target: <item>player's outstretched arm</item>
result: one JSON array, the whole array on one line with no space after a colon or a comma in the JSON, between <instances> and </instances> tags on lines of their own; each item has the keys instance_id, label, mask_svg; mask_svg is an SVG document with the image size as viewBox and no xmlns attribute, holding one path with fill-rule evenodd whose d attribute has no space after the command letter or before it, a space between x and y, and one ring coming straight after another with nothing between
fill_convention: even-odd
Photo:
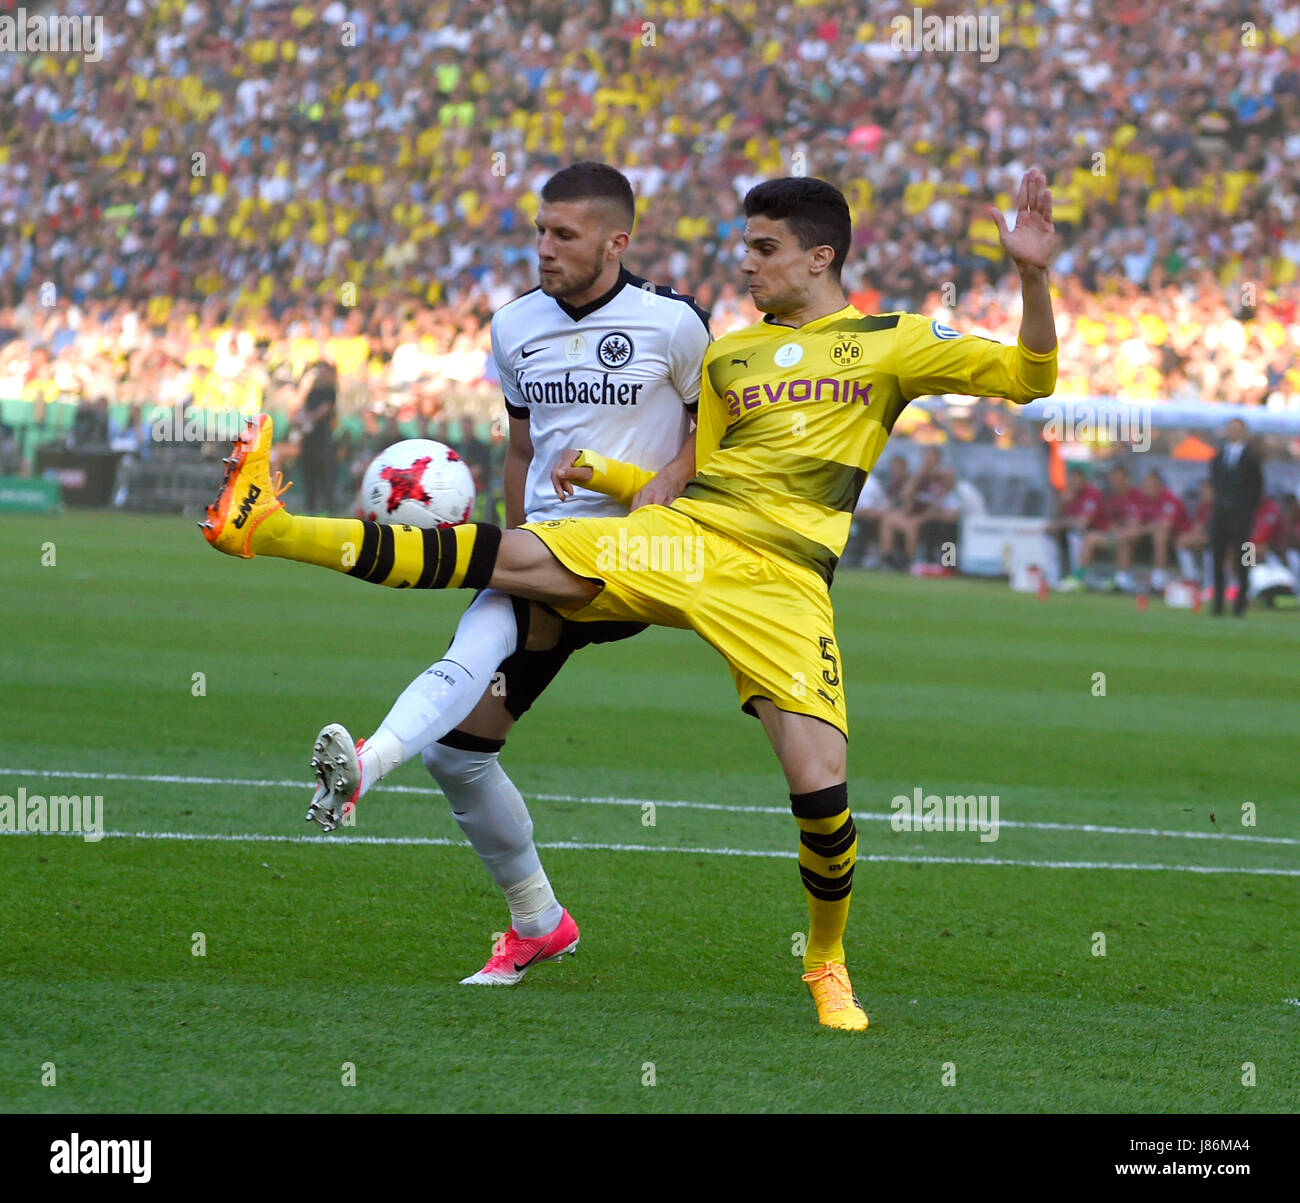
<instances>
[{"instance_id":1,"label":"player's outstretched arm","mask_svg":"<svg viewBox=\"0 0 1300 1203\"><path fill-rule=\"evenodd\" d=\"M1016 226L1009 228L1000 210L990 209L1002 245L1015 264L1021 282L1023 309L1017 345L1005 347L991 340L967 338L920 315L901 315L890 361L905 398L947 394L1001 397L1020 405L1053 394L1057 378L1057 340L1048 283L1048 270L1058 244L1053 222L1051 194L1042 171L1035 167L1025 174L1018 189Z\"/></svg>"},{"instance_id":2,"label":"player's outstretched arm","mask_svg":"<svg viewBox=\"0 0 1300 1203\"><path fill-rule=\"evenodd\" d=\"M1048 270L1056 252L1058 240L1052 219L1052 198L1043 171L1033 166L1022 179L1016 197L1017 213L1015 229L1009 228L1000 210L992 208L991 215L999 230L1001 244L1016 266L1021 282L1023 304L1020 340L1026 349L1037 354L1048 354L1056 348L1057 340L1048 283Z\"/></svg>"}]
</instances>

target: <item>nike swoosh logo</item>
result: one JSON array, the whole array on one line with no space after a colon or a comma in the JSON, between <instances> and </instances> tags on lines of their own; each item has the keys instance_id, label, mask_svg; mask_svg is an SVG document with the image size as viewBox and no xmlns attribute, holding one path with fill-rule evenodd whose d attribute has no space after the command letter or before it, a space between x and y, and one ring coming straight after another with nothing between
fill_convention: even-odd
<instances>
[{"instance_id":1,"label":"nike swoosh logo","mask_svg":"<svg viewBox=\"0 0 1300 1203\"><path fill-rule=\"evenodd\" d=\"M545 954L546 950L545 943L531 958L522 964L514 962L514 971L521 972L535 962Z\"/></svg>"},{"instance_id":2,"label":"nike swoosh logo","mask_svg":"<svg viewBox=\"0 0 1300 1203\"><path fill-rule=\"evenodd\" d=\"M541 352L545 348L534 348L532 349L522 348L520 352L520 357L524 359Z\"/></svg>"}]
</instances>

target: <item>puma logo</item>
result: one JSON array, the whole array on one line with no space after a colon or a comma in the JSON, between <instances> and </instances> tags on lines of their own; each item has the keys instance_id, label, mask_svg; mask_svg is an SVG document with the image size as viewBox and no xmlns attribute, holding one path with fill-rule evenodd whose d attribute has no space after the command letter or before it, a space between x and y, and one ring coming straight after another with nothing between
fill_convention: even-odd
<instances>
[{"instance_id":1,"label":"puma logo","mask_svg":"<svg viewBox=\"0 0 1300 1203\"><path fill-rule=\"evenodd\" d=\"M232 523L235 529L242 529L255 504L261 493L260 487L256 485L250 485L248 494L243 499L240 504L239 513Z\"/></svg>"}]
</instances>

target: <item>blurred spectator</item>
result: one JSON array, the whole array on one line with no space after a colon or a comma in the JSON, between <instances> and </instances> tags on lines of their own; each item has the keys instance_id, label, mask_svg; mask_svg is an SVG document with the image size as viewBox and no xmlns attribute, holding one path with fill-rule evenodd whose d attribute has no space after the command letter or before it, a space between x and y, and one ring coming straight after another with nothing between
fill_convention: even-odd
<instances>
[{"instance_id":1,"label":"blurred spectator","mask_svg":"<svg viewBox=\"0 0 1300 1203\"><path fill-rule=\"evenodd\" d=\"M1201 569L1201 560L1210 544L1210 521L1213 503L1213 485L1207 477L1198 488L1197 503L1186 528L1176 538L1176 546L1181 570L1185 578L1203 586L1208 584L1210 575Z\"/></svg>"},{"instance_id":2,"label":"blurred spectator","mask_svg":"<svg viewBox=\"0 0 1300 1203\"><path fill-rule=\"evenodd\" d=\"M1153 470L1144 475L1142 485L1142 512L1133 550L1135 556L1149 555L1152 561L1151 588L1162 591L1167 583L1168 567L1175 540L1186 532L1190 525L1185 505L1175 492L1168 489L1160 472Z\"/></svg>"},{"instance_id":3,"label":"blurred spectator","mask_svg":"<svg viewBox=\"0 0 1300 1203\"><path fill-rule=\"evenodd\" d=\"M21 466L21 450L17 431L11 426L0 420L0 476L17 475Z\"/></svg>"},{"instance_id":4,"label":"blurred spectator","mask_svg":"<svg viewBox=\"0 0 1300 1203\"><path fill-rule=\"evenodd\" d=\"M948 467L939 471L934 501L918 517L918 542L925 562L938 563L947 568L956 568L955 550L959 536L959 523L963 515L985 513L986 507L983 498L976 487L968 482L958 480L955 473Z\"/></svg>"},{"instance_id":5,"label":"blurred spectator","mask_svg":"<svg viewBox=\"0 0 1300 1203\"><path fill-rule=\"evenodd\" d=\"M923 530L930 523L951 524L955 519L945 500L952 489L953 477L941 464L939 450L930 445L925 449L921 466L903 485L897 503L892 502L880 521L880 539L883 558L899 571L906 571L916 559L918 546ZM897 547L901 540L901 552Z\"/></svg>"},{"instance_id":6,"label":"blurred spectator","mask_svg":"<svg viewBox=\"0 0 1300 1203\"><path fill-rule=\"evenodd\" d=\"M1250 541L1253 546L1255 564L1265 563L1271 556L1277 556L1280 550L1280 541L1283 537L1283 512L1278 500L1269 496L1263 496L1256 511L1252 528Z\"/></svg>"},{"instance_id":7,"label":"blurred spectator","mask_svg":"<svg viewBox=\"0 0 1300 1203\"><path fill-rule=\"evenodd\" d=\"M1282 498L1283 521L1282 526L1282 536L1280 541L1282 557L1296 580L1300 582L1300 497L1289 494Z\"/></svg>"},{"instance_id":8,"label":"blurred spectator","mask_svg":"<svg viewBox=\"0 0 1300 1203\"><path fill-rule=\"evenodd\" d=\"M906 461L901 454L897 454L888 462L885 486L886 499L878 516L878 552L881 562L891 567L898 568L896 543L899 533L899 525L909 512L908 489L911 477Z\"/></svg>"},{"instance_id":9,"label":"blurred spectator","mask_svg":"<svg viewBox=\"0 0 1300 1203\"><path fill-rule=\"evenodd\" d=\"M459 437L454 440L452 445L471 470L477 492L482 493L489 487L491 470L491 452L488 444L479 439L475 433L475 424L472 417L467 416L461 419Z\"/></svg>"},{"instance_id":10,"label":"blurred spectator","mask_svg":"<svg viewBox=\"0 0 1300 1203\"><path fill-rule=\"evenodd\" d=\"M1085 536L1079 553L1078 568L1081 574L1086 573L1098 551L1107 550L1114 555L1115 567L1111 587L1130 592L1137 587L1129 571L1132 561L1135 541L1140 534L1145 510L1141 491L1132 487L1126 467L1116 464L1108 473L1106 490L1102 493L1102 512L1100 518Z\"/></svg>"},{"instance_id":11,"label":"blurred spectator","mask_svg":"<svg viewBox=\"0 0 1300 1203\"><path fill-rule=\"evenodd\" d=\"M108 420L108 440L111 450L137 455L141 458L148 458L151 436L151 430L145 419L142 405L138 402L133 402L124 422L118 422L110 416Z\"/></svg>"},{"instance_id":12,"label":"blurred spectator","mask_svg":"<svg viewBox=\"0 0 1300 1203\"><path fill-rule=\"evenodd\" d=\"M1060 568L1058 588L1063 591L1075 590L1082 586L1082 569L1078 563L1084 538L1090 532L1104 529L1105 522L1102 493L1097 487L1089 482L1083 470L1073 465L1066 473L1066 488L1057 503L1058 514L1046 524L1046 532L1056 538Z\"/></svg>"},{"instance_id":13,"label":"blurred spectator","mask_svg":"<svg viewBox=\"0 0 1300 1203\"><path fill-rule=\"evenodd\" d=\"M83 400L77 408L68 442L70 447L80 450L107 450L109 441L108 402L106 398L100 397L92 401Z\"/></svg>"}]
</instances>

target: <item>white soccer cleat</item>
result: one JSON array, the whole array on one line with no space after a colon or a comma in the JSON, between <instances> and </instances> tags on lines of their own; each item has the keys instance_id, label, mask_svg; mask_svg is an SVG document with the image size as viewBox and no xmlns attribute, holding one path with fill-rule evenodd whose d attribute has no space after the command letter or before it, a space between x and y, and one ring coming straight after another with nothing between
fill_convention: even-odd
<instances>
[{"instance_id":1,"label":"white soccer cleat","mask_svg":"<svg viewBox=\"0 0 1300 1203\"><path fill-rule=\"evenodd\" d=\"M360 792L361 770L358 754L366 741L354 741L342 724L329 724L321 730L314 744L311 766L318 780L305 820L317 822L326 833L333 831L353 813Z\"/></svg>"}]
</instances>

